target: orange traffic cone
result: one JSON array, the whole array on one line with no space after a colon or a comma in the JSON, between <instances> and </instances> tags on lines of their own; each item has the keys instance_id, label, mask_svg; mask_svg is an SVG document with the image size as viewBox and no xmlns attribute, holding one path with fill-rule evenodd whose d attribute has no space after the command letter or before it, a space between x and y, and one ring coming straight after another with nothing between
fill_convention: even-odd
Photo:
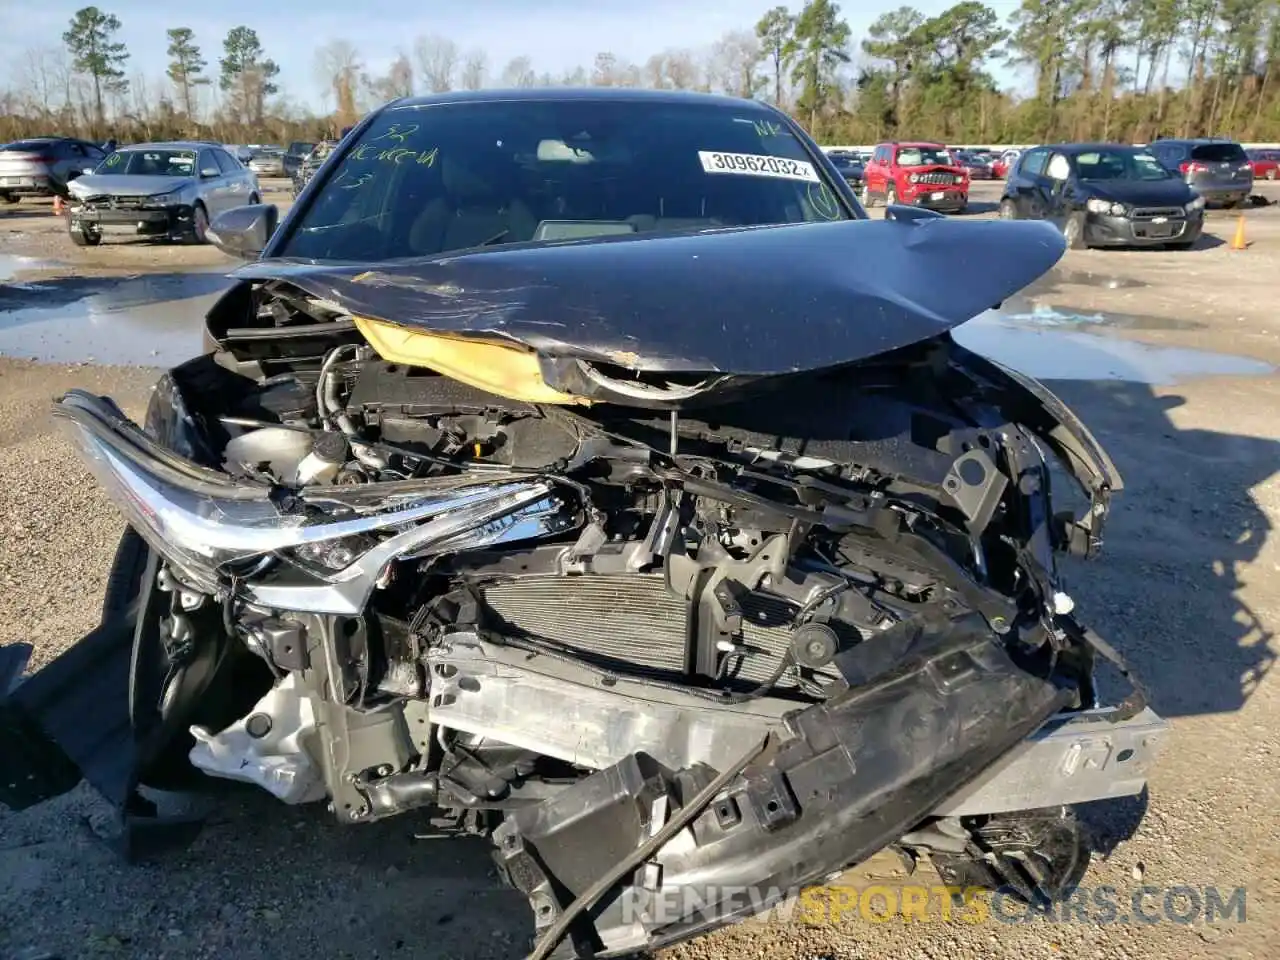
<instances>
[{"instance_id":1,"label":"orange traffic cone","mask_svg":"<svg viewBox=\"0 0 1280 960\"><path fill-rule=\"evenodd\" d=\"M1245 250L1248 246L1245 235L1245 217L1242 213L1238 218L1236 230L1230 246L1231 250Z\"/></svg>"}]
</instances>

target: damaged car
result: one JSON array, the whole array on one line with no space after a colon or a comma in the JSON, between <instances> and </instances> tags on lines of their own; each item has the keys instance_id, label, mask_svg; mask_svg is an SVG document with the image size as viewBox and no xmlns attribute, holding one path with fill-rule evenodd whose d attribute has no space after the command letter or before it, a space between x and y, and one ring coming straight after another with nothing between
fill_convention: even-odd
<instances>
[{"instance_id":1,"label":"damaged car","mask_svg":"<svg viewBox=\"0 0 1280 960\"><path fill-rule=\"evenodd\" d=\"M0 707L0 798L13 807L31 806L86 780L117 806L130 844L193 824L166 815L156 793L248 781L290 804L325 804L337 824L358 826L417 810L489 839L501 874L531 905L536 957L625 956L679 942L761 911L887 847L957 884L1010 888L1028 900L1066 895L1086 872L1091 848L1075 806L1140 793L1166 729L1112 647L1077 617L1059 563L1097 554L1120 475L1089 429L1042 384L961 347L949 332L1046 273L1065 252L1061 234L1045 223L959 220L904 206L871 221L831 162L787 116L765 104L706 95L603 89L456 93L393 102L368 116L330 155L287 218L260 204L225 213L209 231L219 248L248 260L206 318L206 353L163 374L140 425L107 398L72 389L52 412L127 522L97 630L15 687ZM1106 660L1129 686L1104 699L1094 670ZM9 648L9 673L20 673L23 650Z\"/></svg>"},{"instance_id":2,"label":"damaged car","mask_svg":"<svg viewBox=\"0 0 1280 960\"><path fill-rule=\"evenodd\" d=\"M100 245L105 231L125 231L143 237L158 237L203 245L210 220L232 208L259 204L261 195L256 175L220 145L197 142L135 144L109 154L99 165L68 185L71 196L68 224L69 236L78 247Z\"/></svg>"}]
</instances>

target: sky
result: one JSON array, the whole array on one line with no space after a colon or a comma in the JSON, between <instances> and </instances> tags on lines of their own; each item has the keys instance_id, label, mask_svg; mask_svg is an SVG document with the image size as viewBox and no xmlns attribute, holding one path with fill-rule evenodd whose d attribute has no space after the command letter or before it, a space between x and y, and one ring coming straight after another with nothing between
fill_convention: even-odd
<instances>
[{"instance_id":1,"label":"sky","mask_svg":"<svg viewBox=\"0 0 1280 960\"><path fill-rule=\"evenodd\" d=\"M132 54L125 72L143 74L151 84L162 80L167 60L165 29L178 26L191 27L214 74L225 34L233 26L246 25L257 31L266 54L282 68L278 81L284 94L314 109L325 106L325 86L315 70L316 50L337 37L353 43L372 74L381 74L400 51L411 54L414 37L430 33L447 36L464 49L480 47L488 53L491 82L510 58L527 54L537 71L558 75L579 65L589 68L597 52L608 51L635 64L666 48L707 47L729 30L748 29L778 0L575 0L466 0L432 4L400 0L217 0L208 4L159 4L152 0L96 0L100 9L116 15L123 24L119 36ZM29 2L25 0L0 0L0 83L14 81L28 50L58 46L71 18L85 0ZM878 15L902 4L902 0L845 0L840 10L852 29L855 45ZM926 15L936 15L956 0L920 0L912 5ZM1018 6L1018 0L986 0L1003 20ZM1006 67L993 70L1004 87L1018 83L1018 77ZM802 0L792 0L791 9L798 12Z\"/></svg>"}]
</instances>

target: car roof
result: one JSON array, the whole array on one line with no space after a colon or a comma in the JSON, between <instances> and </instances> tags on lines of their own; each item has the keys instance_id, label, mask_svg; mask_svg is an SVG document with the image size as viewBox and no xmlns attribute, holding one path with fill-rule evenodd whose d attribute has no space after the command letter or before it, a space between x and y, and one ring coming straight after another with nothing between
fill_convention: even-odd
<instances>
[{"instance_id":1,"label":"car roof","mask_svg":"<svg viewBox=\"0 0 1280 960\"><path fill-rule=\"evenodd\" d=\"M876 146L918 147L940 147L945 149L945 145L940 141L884 141Z\"/></svg>"},{"instance_id":2,"label":"car roof","mask_svg":"<svg viewBox=\"0 0 1280 960\"><path fill-rule=\"evenodd\" d=\"M1161 138L1153 141L1147 146L1154 146L1158 144L1166 144L1170 143L1174 144L1195 145L1218 143L1238 144L1240 142L1231 138L1219 137L1200 137L1198 138Z\"/></svg>"},{"instance_id":3,"label":"car roof","mask_svg":"<svg viewBox=\"0 0 1280 960\"><path fill-rule=\"evenodd\" d=\"M129 150L156 149L183 149L197 151L202 148L212 146L222 146L208 141L159 141L133 144L129 144L118 148L118 152Z\"/></svg>"},{"instance_id":4,"label":"car roof","mask_svg":"<svg viewBox=\"0 0 1280 960\"><path fill-rule=\"evenodd\" d=\"M1111 142L1079 142L1073 143L1045 144L1045 147L1058 152L1075 154L1092 151L1113 150L1136 150L1143 149L1130 144Z\"/></svg>"},{"instance_id":5,"label":"car roof","mask_svg":"<svg viewBox=\"0 0 1280 960\"><path fill-rule=\"evenodd\" d=\"M470 91L459 90L402 98L386 104L382 109L462 103L474 103L508 101L536 102L543 101L633 101L663 103L697 103L714 104L738 109L753 108L761 111L776 112L772 107L760 101L724 95L680 90L655 90L626 87L592 87L535 87Z\"/></svg>"}]
</instances>

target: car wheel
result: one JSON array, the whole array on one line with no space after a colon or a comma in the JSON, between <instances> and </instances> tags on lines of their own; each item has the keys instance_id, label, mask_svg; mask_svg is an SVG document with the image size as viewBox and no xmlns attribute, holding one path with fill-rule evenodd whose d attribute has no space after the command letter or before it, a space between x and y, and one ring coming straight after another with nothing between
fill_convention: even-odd
<instances>
[{"instance_id":1,"label":"car wheel","mask_svg":"<svg viewBox=\"0 0 1280 960\"><path fill-rule=\"evenodd\" d=\"M1277 178L1277 169L1273 168L1266 173L1265 178L1270 181L1275 181Z\"/></svg>"},{"instance_id":2,"label":"car wheel","mask_svg":"<svg viewBox=\"0 0 1280 960\"><path fill-rule=\"evenodd\" d=\"M898 202L896 191L896 188L892 183L886 187L885 200L886 206L892 205Z\"/></svg>"},{"instance_id":3,"label":"car wheel","mask_svg":"<svg viewBox=\"0 0 1280 960\"><path fill-rule=\"evenodd\" d=\"M864 181L859 190L859 200L864 208L870 208L873 204L870 190L868 184Z\"/></svg>"},{"instance_id":4,"label":"car wheel","mask_svg":"<svg viewBox=\"0 0 1280 960\"><path fill-rule=\"evenodd\" d=\"M20 202L20 197L16 195L7 193L5 194L0 194L0 200L8 204L16 204Z\"/></svg>"},{"instance_id":5,"label":"car wheel","mask_svg":"<svg viewBox=\"0 0 1280 960\"><path fill-rule=\"evenodd\" d=\"M205 208L202 204L198 203L193 207L190 242L199 245L207 242L208 218Z\"/></svg>"},{"instance_id":6,"label":"car wheel","mask_svg":"<svg viewBox=\"0 0 1280 960\"><path fill-rule=\"evenodd\" d=\"M69 234L73 243L77 246L95 246L100 244L102 240L102 234L100 230L87 226L72 225L69 229Z\"/></svg>"},{"instance_id":7,"label":"car wheel","mask_svg":"<svg viewBox=\"0 0 1280 960\"><path fill-rule=\"evenodd\" d=\"M260 197L255 192L249 196L248 205L256 205L261 203Z\"/></svg>"},{"instance_id":8,"label":"car wheel","mask_svg":"<svg viewBox=\"0 0 1280 960\"><path fill-rule=\"evenodd\" d=\"M1010 199L1002 199L999 206L999 214L1000 218L1008 220L1014 220L1019 218L1016 204Z\"/></svg>"},{"instance_id":9,"label":"car wheel","mask_svg":"<svg viewBox=\"0 0 1280 960\"><path fill-rule=\"evenodd\" d=\"M1068 216L1063 228L1063 233L1068 249L1077 250L1087 249L1084 233L1084 215L1078 212Z\"/></svg>"}]
</instances>

